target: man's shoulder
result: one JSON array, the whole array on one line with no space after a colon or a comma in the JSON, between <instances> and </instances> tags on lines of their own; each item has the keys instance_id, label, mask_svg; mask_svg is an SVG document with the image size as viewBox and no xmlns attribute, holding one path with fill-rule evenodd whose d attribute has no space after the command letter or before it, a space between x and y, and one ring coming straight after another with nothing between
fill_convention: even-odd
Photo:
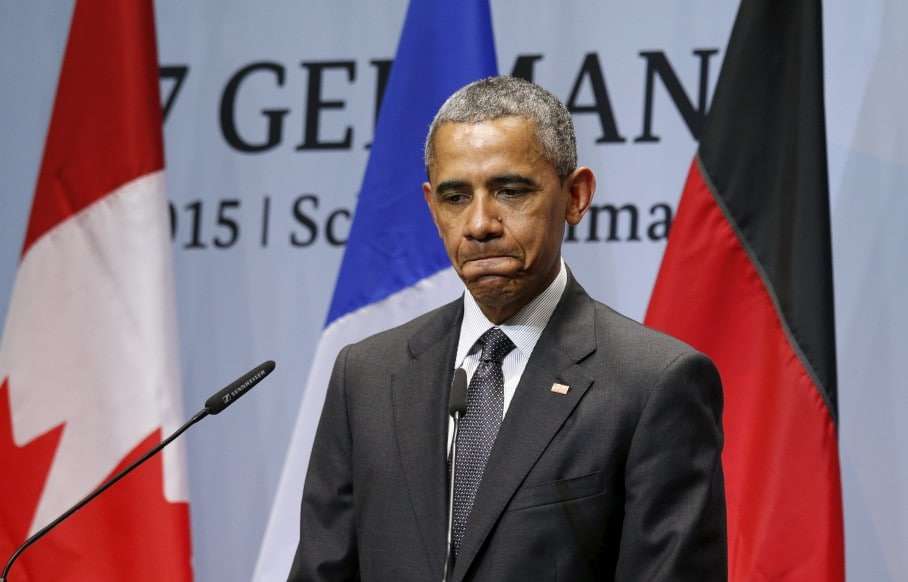
<instances>
[{"instance_id":1,"label":"man's shoulder","mask_svg":"<svg viewBox=\"0 0 908 582\"><path fill-rule=\"evenodd\" d=\"M656 349L670 352L691 351L696 351L693 347L679 339L661 331L648 326L620 312L608 305L594 299L597 322L601 324L600 328L605 334L604 339L619 338L632 343L643 343L652 344Z\"/></svg>"},{"instance_id":2,"label":"man's shoulder","mask_svg":"<svg viewBox=\"0 0 908 582\"><path fill-rule=\"evenodd\" d=\"M553 316L559 315L564 319L557 328L560 332L570 334L576 327L585 327L584 320L592 317L597 350L622 357L632 356L638 358L662 360L667 357L673 358L686 353L697 353L695 349L678 339L631 318L590 295L569 268L568 273L568 282L560 305Z\"/></svg>"},{"instance_id":3,"label":"man's shoulder","mask_svg":"<svg viewBox=\"0 0 908 582\"><path fill-rule=\"evenodd\" d=\"M595 306L596 328L600 356L612 362L621 362L623 366L641 372L659 373L673 362L686 358L709 359L693 347L681 340L665 333L647 326L617 311L604 303L593 300Z\"/></svg>"},{"instance_id":4,"label":"man's shoulder","mask_svg":"<svg viewBox=\"0 0 908 582\"><path fill-rule=\"evenodd\" d=\"M463 300L459 298L416 317L404 323L369 336L348 346L352 356L374 359L391 360L401 357L406 357L414 343L429 342L451 331L457 331L462 316Z\"/></svg>"}]
</instances>

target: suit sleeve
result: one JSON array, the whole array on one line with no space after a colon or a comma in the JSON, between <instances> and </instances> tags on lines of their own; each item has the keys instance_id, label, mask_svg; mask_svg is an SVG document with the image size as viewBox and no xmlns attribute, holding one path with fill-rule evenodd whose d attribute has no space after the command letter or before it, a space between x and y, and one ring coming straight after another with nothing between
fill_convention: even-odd
<instances>
[{"instance_id":1,"label":"suit sleeve","mask_svg":"<svg viewBox=\"0 0 908 582\"><path fill-rule=\"evenodd\" d=\"M644 406L630 446L625 475L625 513L615 580L622 582L646 581L699 582L725 581L727 577L726 518L721 453L723 444L722 425L722 390L719 375L712 363L700 354L686 352L666 367Z\"/></svg>"},{"instance_id":2,"label":"suit sleeve","mask_svg":"<svg viewBox=\"0 0 908 582\"><path fill-rule=\"evenodd\" d=\"M352 465L352 437L348 420L345 380L345 373L350 346L340 352L334 366L310 457L301 505L300 540L287 582L303 582L358 581L359 574L354 515Z\"/></svg>"}]
</instances>

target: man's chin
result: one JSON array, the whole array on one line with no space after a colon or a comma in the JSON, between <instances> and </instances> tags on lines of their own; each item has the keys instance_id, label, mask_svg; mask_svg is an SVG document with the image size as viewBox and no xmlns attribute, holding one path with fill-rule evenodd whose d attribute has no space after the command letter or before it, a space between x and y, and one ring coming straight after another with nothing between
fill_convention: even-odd
<instances>
[{"instance_id":1,"label":"man's chin","mask_svg":"<svg viewBox=\"0 0 908 582\"><path fill-rule=\"evenodd\" d=\"M475 278L465 283L478 305L498 308L504 307L514 302L521 294L522 287L521 283L513 278L500 275L490 275Z\"/></svg>"}]
</instances>

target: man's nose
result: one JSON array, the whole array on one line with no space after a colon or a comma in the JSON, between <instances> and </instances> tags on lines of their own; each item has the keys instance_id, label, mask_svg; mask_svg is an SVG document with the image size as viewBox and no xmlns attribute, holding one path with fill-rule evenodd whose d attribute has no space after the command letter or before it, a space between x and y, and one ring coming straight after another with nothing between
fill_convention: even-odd
<instances>
[{"instance_id":1,"label":"man's nose","mask_svg":"<svg viewBox=\"0 0 908 582\"><path fill-rule=\"evenodd\" d=\"M477 192L474 196L467 211L464 227L466 237L481 241L501 236L503 228L500 210L496 201L485 193Z\"/></svg>"}]
</instances>

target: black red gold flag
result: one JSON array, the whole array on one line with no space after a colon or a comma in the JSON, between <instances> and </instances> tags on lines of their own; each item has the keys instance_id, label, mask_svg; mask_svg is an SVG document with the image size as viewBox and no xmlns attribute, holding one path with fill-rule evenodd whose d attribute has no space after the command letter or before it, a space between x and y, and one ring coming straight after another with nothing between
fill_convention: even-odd
<instances>
[{"instance_id":1,"label":"black red gold flag","mask_svg":"<svg viewBox=\"0 0 908 582\"><path fill-rule=\"evenodd\" d=\"M648 310L646 323L680 338L709 355L719 367L724 387L725 468L728 511L729 577L733 582L787 580L832 582L844 580L844 542L837 432L836 371L829 206L824 113L821 6L819 0L742 0L697 154L693 160Z\"/></svg>"}]
</instances>

